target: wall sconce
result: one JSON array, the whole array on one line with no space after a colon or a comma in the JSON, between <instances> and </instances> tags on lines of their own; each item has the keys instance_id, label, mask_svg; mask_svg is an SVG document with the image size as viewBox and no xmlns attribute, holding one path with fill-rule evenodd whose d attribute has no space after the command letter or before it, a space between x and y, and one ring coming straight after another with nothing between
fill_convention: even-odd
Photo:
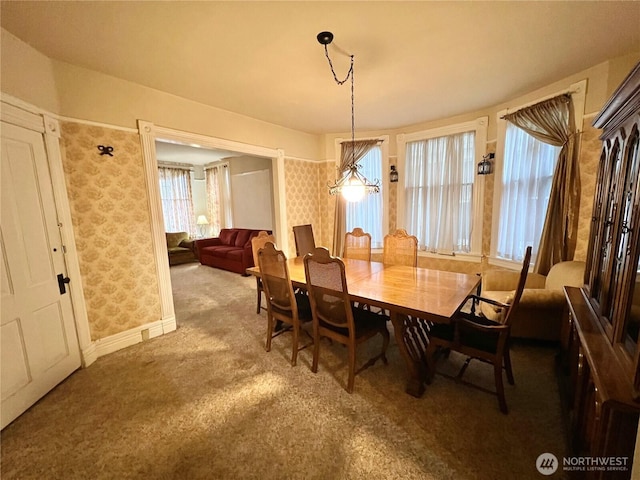
<instances>
[{"instance_id":1,"label":"wall sconce","mask_svg":"<svg viewBox=\"0 0 640 480\"><path fill-rule=\"evenodd\" d=\"M482 161L478 163L477 168L477 175L486 175L492 173L492 164L491 160L495 157L495 153L490 153L482 157Z\"/></svg>"},{"instance_id":2,"label":"wall sconce","mask_svg":"<svg viewBox=\"0 0 640 480\"><path fill-rule=\"evenodd\" d=\"M390 168L389 178L391 183L399 182L398 181L398 173L395 165L391 165Z\"/></svg>"}]
</instances>

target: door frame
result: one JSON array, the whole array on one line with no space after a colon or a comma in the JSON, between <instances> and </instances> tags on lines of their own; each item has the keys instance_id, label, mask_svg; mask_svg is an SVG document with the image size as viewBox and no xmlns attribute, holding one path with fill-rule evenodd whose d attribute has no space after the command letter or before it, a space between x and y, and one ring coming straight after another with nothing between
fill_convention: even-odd
<instances>
[{"instance_id":1,"label":"door frame","mask_svg":"<svg viewBox=\"0 0 640 480\"><path fill-rule=\"evenodd\" d=\"M158 167L155 144L156 140L170 141L207 148L228 150L244 154L272 158L272 188L275 216L274 232L281 250L288 251L288 238L287 234L284 162L284 150L264 147L198 134L186 132L156 125L149 121L138 120L138 129L142 145L143 157L151 219L152 234L161 305L162 322L166 332L176 328L174 308L164 224L159 184Z\"/></svg>"},{"instance_id":2,"label":"door frame","mask_svg":"<svg viewBox=\"0 0 640 480\"><path fill-rule=\"evenodd\" d=\"M67 192L60 146L60 122L49 113L9 95L2 93L0 97L0 118L3 122L41 133L43 137L52 184L58 223L62 242L64 249L64 259L68 277L72 280L68 286L70 292L76 330L80 352L82 367L88 367L98 358L95 346L91 339L89 322L82 283L82 278L76 245L70 206Z\"/></svg>"}]
</instances>

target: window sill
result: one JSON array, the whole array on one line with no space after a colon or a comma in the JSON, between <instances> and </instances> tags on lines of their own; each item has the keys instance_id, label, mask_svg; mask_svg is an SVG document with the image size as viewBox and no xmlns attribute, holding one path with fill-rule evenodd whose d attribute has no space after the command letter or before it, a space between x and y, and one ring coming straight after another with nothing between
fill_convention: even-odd
<instances>
[{"instance_id":1,"label":"window sill","mask_svg":"<svg viewBox=\"0 0 640 480\"><path fill-rule=\"evenodd\" d=\"M418 257L429 258L441 260L463 261L473 263L481 263L483 257L479 254L469 253L456 253L455 255L435 254L430 252L420 251L418 253ZM381 255L383 254L383 249L381 248L379 249L372 249L372 255L378 254Z\"/></svg>"},{"instance_id":2,"label":"window sill","mask_svg":"<svg viewBox=\"0 0 640 480\"><path fill-rule=\"evenodd\" d=\"M496 266L511 270L517 271L522 269L522 262L513 261L497 257L488 257L488 261L489 265ZM532 262L528 271L532 271L533 265Z\"/></svg>"},{"instance_id":3,"label":"window sill","mask_svg":"<svg viewBox=\"0 0 640 480\"><path fill-rule=\"evenodd\" d=\"M479 254L473 253L456 253L452 255L442 254L433 253L424 251L418 251L418 257L422 257L443 260L459 261L463 261L473 263L481 263L483 257Z\"/></svg>"}]
</instances>

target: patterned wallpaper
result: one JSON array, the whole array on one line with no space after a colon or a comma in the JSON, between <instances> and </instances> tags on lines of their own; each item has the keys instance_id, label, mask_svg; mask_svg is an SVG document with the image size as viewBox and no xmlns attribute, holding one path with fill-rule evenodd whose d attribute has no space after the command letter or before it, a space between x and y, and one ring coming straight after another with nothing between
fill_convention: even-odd
<instances>
[{"instance_id":1,"label":"patterned wallpaper","mask_svg":"<svg viewBox=\"0 0 640 480\"><path fill-rule=\"evenodd\" d=\"M323 164L289 159L285 159L285 193L287 201L287 209L286 213L287 223L287 230L289 238L289 251L286 256L295 257L295 242L292 227L303 224L312 224L315 238L317 245L323 237L323 222L321 213L326 210L326 202L321 202L319 196L320 172Z\"/></svg>"},{"instance_id":2,"label":"patterned wallpaper","mask_svg":"<svg viewBox=\"0 0 640 480\"><path fill-rule=\"evenodd\" d=\"M68 122L63 122L62 127L63 162L74 227L92 340L100 339L148 323L160 320L161 311L151 232L148 201L139 136L135 133ZM108 145L114 148L112 157L99 154L97 145Z\"/></svg>"}]
</instances>

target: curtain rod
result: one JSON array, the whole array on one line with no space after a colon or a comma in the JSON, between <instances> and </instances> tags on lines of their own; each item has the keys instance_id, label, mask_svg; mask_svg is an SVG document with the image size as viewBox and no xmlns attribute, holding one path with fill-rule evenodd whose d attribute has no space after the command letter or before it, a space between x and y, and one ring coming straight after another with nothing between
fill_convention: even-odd
<instances>
[{"instance_id":1,"label":"curtain rod","mask_svg":"<svg viewBox=\"0 0 640 480\"><path fill-rule=\"evenodd\" d=\"M185 163L170 162L164 161L158 161L158 165L159 167L180 169L189 170L193 169L193 165Z\"/></svg>"},{"instance_id":2,"label":"curtain rod","mask_svg":"<svg viewBox=\"0 0 640 480\"><path fill-rule=\"evenodd\" d=\"M372 138L368 139L356 139L355 141L356 143L361 142L379 143L383 143L384 141L383 139L375 138ZM352 140L348 139L350 140L343 140L338 143L342 144L347 143L352 143Z\"/></svg>"},{"instance_id":3,"label":"curtain rod","mask_svg":"<svg viewBox=\"0 0 640 480\"><path fill-rule=\"evenodd\" d=\"M513 111L509 111L509 108L505 109L508 111L504 115L499 118L504 120L507 115L515 113L521 110L555 98L557 98L566 95L572 95L579 92L579 89L567 89L567 90L552 94L543 98L523 105L519 107L516 107Z\"/></svg>"}]
</instances>

